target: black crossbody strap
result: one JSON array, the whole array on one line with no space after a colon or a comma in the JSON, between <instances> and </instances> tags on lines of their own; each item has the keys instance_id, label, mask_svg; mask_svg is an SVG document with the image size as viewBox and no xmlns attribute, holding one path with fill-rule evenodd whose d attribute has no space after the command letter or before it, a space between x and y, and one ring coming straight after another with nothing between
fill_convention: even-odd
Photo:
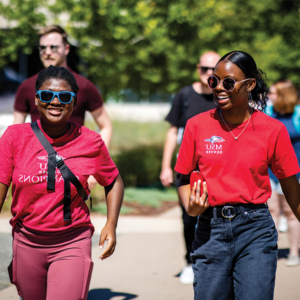
<instances>
[{"instance_id":1,"label":"black crossbody strap","mask_svg":"<svg viewBox=\"0 0 300 300\"><path fill-rule=\"evenodd\" d=\"M55 191L55 167L58 167L63 177L64 181L64 221L71 221L71 213L70 209L71 199L71 192L70 181L76 188L78 193L82 198L83 200L87 200L88 196L79 180L77 178L64 162L61 157L57 162L56 158L57 153L56 152L41 131L36 122L32 122L31 126L35 134L40 142L48 153L48 178L47 189ZM51 185L48 184L51 182Z\"/></svg>"},{"instance_id":2,"label":"black crossbody strap","mask_svg":"<svg viewBox=\"0 0 300 300\"><path fill-rule=\"evenodd\" d=\"M86 201L88 197L82 185L75 175L74 174L63 161L61 158L56 164L57 166L60 170L63 175L63 173L65 174L64 178L67 177L69 178L72 183L76 188L78 193L81 197L82 199ZM64 171L65 170L67 171Z\"/></svg>"},{"instance_id":3,"label":"black crossbody strap","mask_svg":"<svg viewBox=\"0 0 300 300\"><path fill-rule=\"evenodd\" d=\"M64 221L72 220L71 219L71 213L70 209L71 199L71 194L70 179L68 169L61 159L58 163L62 162L59 168L62 175L64 179L64 208L63 206L64 214Z\"/></svg>"},{"instance_id":4,"label":"black crossbody strap","mask_svg":"<svg viewBox=\"0 0 300 300\"><path fill-rule=\"evenodd\" d=\"M47 189L55 191L55 171L56 157L56 153L55 151L43 134L37 124L37 122L35 122L30 124L35 134L39 140L40 142L48 153L48 174Z\"/></svg>"}]
</instances>

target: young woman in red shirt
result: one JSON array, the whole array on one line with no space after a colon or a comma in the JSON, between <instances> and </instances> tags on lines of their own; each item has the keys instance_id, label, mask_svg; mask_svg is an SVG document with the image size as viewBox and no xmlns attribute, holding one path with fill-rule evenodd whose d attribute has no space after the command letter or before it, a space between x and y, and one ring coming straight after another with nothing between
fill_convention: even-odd
<instances>
[{"instance_id":1,"label":"young woman in red shirt","mask_svg":"<svg viewBox=\"0 0 300 300\"><path fill-rule=\"evenodd\" d=\"M12 218L10 222L13 227L13 260L9 269L11 280L16 286L21 297L25 300L50 300L65 299L74 300L87 299L88 291L93 265L91 258L91 239L94 229L90 219L88 208L84 201L89 195L87 179L92 174L105 189L107 205L107 222L101 233L99 244L102 250L106 239L108 245L99 258L104 259L113 254L116 243L116 228L124 190L122 180L116 167L112 160L100 135L80 125L67 121L76 105L78 87L74 76L65 68L51 66L39 74L36 83L36 92L35 101L41 117L36 123L15 125L9 127L0 139L0 210L3 204L8 188L12 182Z\"/></svg>"},{"instance_id":2,"label":"young woman in red shirt","mask_svg":"<svg viewBox=\"0 0 300 300\"><path fill-rule=\"evenodd\" d=\"M300 189L296 175L300 169L285 125L261 112L266 107L267 89L253 58L245 52L233 51L222 57L216 66L213 76L209 77L208 84L212 90L219 107L213 110L198 115L188 121L175 168L176 172L181 173L178 192L180 199L188 214L199 217L191 258L193 262L195 299L199 300L232 299L233 295L238 300L273 300L277 257L277 232L266 203L272 194L268 172L269 166L279 180L287 200L296 217L300 220ZM195 183L190 190L189 178L194 169L199 169L204 181L203 192L200 196L200 182Z\"/></svg>"}]
</instances>

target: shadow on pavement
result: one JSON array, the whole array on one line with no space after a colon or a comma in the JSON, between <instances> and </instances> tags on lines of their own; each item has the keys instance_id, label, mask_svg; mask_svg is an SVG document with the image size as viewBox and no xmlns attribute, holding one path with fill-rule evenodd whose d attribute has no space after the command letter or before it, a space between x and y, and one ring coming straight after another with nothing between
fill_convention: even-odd
<instances>
[{"instance_id":1,"label":"shadow on pavement","mask_svg":"<svg viewBox=\"0 0 300 300\"><path fill-rule=\"evenodd\" d=\"M125 297L121 300L128 300L133 299L137 297L137 295L120 292L114 292L109 289L93 289L95 290L90 290L88 294L88 300L109 300L115 297Z\"/></svg>"}]
</instances>

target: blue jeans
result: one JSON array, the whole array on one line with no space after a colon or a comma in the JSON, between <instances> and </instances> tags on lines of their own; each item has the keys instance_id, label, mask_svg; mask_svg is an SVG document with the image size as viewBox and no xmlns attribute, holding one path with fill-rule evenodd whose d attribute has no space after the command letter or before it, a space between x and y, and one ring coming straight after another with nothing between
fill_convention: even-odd
<instances>
[{"instance_id":1,"label":"blue jeans","mask_svg":"<svg viewBox=\"0 0 300 300\"><path fill-rule=\"evenodd\" d=\"M242 300L272 300L274 295L275 277L277 265L277 254L278 250L277 245L278 235L273 220L267 207L251 210L242 207L242 212L238 214L231 220L221 217L217 217L215 211L213 217L200 216L191 255L195 277L194 280L194 300L227 300L231 299ZM211 210L216 208L208 208Z\"/></svg>"}]
</instances>

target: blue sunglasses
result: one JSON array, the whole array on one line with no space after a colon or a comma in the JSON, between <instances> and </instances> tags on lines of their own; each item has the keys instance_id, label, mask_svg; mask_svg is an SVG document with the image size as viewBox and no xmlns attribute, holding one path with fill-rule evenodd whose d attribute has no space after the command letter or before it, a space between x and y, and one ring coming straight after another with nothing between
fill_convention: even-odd
<instances>
[{"instance_id":1,"label":"blue sunglasses","mask_svg":"<svg viewBox=\"0 0 300 300\"><path fill-rule=\"evenodd\" d=\"M55 91L45 90L40 90L36 92L40 100L45 103L50 103L55 97L56 96L60 102L60 103L64 104L68 104L72 102L73 97L76 98L76 94L72 92L67 91L53 92Z\"/></svg>"}]
</instances>

